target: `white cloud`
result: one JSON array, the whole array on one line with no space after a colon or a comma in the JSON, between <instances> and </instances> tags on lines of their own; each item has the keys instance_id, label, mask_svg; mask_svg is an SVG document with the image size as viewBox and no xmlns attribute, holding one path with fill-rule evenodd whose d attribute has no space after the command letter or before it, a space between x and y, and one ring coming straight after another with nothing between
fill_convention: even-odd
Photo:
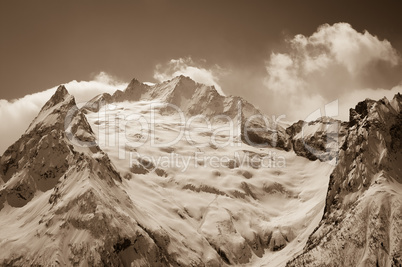
<instances>
[{"instance_id":1,"label":"white cloud","mask_svg":"<svg viewBox=\"0 0 402 267\"><path fill-rule=\"evenodd\" d=\"M401 69L401 59L398 53L387 40L380 40L366 31L362 33L356 31L348 23L337 23L331 26L327 24L321 26L311 36L297 35L292 39L288 40L289 46L288 53L272 53L266 64L267 77L263 81L268 90L264 94L270 97L272 105L267 112L283 113L287 115L289 120L296 120L305 118L308 114L330 102L339 99L340 111L339 119L348 120L348 110L358 102L367 98L381 98L380 95L386 95L393 90L400 90L400 87L394 87L402 80L398 71ZM386 73L390 76L384 79L381 73Z\"/></svg>"},{"instance_id":2,"label":"white cloud","mask_svg":"<svg viewBox=\"0 0 402 267\"><path fill-rule=\"evenodd\" d=\"M221 87L218 82L219 82L219 76L225 71L217 65L212 68L207 68L202 66L206 62L194 62L191 57L186 57L188 58L171 59L166 65L158 64L154 72L154 78L160 82L168 80L180 75L188 76L194 80L194 81L208 85L215 86L216 90L222 95L224 95Z\"/></svg>"},{"instance_id":3,"label":"white cloud","mask_svg":"<svg viewBox=\"0 0 402 267\"><path fill-rule=\"evenodd\" d=\"M294 64L296 63L289 55L285 54L277 53L273 53L268 64L266 68L269 76L267 80L267 84L271 90L281 93L297 93L297 90L305 86L303 80L298 77L297 68L294 68Z\"/></svg>"},{"instance_id":4,"label":"white cloud","mask_svg":"<svg viewBox=\"0 0 402 267\"><path fill-rule=\"evenodd\" d=\"M19 99L11 101L0 99L0 119L1 123L0 128L0 136L2 137L0 141L0 155L14 142L22 135L29 125L39 112L42 107L50 98L54 93L57 87L57 86L41 92L25 96ZM97 95L105 92L112 93L118 89L124 89L128 84L119 81L106 73L102 72L94 77L92 81L72 81L66 84L65 85L70 94L72 94L76 99L77 104L87 101Z\"/></svg>"},{"instance_id":5,"label":"white cloud","mask_svg":"<svg viewBox=\"0 0 402 267\"><path fill-rule=\"evenodd\" d=\"M65 85L71 95L72 94L75 98L77 103L89 101L88 100L101 93L108 93L112 94L118 89L123 90L128 84L120 81L116 78L104 72L101 72L95 76L94 76L93 80L89 81L79 81L74 80L66 84Z\"/></svg>"},{"instance_id":6,"label":"white cloud","mask_svg":"<svg viewBox=\"0 0 402 267\"><path fill-rule=\"evenodd\" d=\"M301 35L294 40L294 44L303 46L305 50L310 44L314 49L321 46L326 48L329 52L329 57L334 59L340 64L344 65L351 74L355 73L363 70L365 66L374 60L381 60L389 62L392 66L398 64L398 58L396 52L387 40L380 41L377 37L372 35L368 32L360 33L355 30L348 23L338 23L331 26L327 24L323 25L310 37L302 44L297 42L298 39L307 38ZM331 61L329 59L327 63L328 65Z\"/></svg>"}]
</instances>

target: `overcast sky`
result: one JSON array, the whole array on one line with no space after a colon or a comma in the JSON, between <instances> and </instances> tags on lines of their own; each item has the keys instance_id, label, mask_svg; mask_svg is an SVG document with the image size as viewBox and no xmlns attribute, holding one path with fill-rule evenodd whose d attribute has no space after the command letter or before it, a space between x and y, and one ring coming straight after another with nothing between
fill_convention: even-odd
<instances>
[{"instance_id":1,"label":"overcast sky","mask_svg":"<svg viewBox=\"0 0 402 267\"><path fill-rule=\"evenodd\" d=\"M0 113L2 138L6 135L20 135L25 122L14 129L7 123L12 113L14 122L18 118L29 121L32 115L47 99L49 93L36 95L37 102L23 96L43 91L68 82L73 92L94 85L98 90L91 88L87 96L116 84L121 87L135 77L141 81L158 82L178 74L185 74L198 81L214 85L228 95L241 95L266 113L276 115L285 114L290 121L304 118L310 113L335 100L339 101L339 118L347 119L348 108L367 97L378 98L401 91L401 81L402 21L400 17L401 1L285 1L111 1L93 0L75 1L0 1ZM36 103L35 108L24 110L25 102ZM79 98L85 101L85 94L80 93ZM79 81L88 81L83 86Z\"/></svg>"}]
</instances>

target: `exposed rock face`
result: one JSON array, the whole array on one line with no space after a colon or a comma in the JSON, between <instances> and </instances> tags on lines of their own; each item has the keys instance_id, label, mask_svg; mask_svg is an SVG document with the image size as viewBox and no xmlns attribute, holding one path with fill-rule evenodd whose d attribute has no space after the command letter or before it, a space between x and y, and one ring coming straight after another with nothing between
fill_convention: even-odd
<instances>
[{"instance_id":1,"label":"exposed rock face","mask_svg":"<svg viewBox=\"0 0 402 267\"><path fill-rule=\"evenodd\" d=\"M398 93L390 103L386 98L376 101L366 100L358 104L355 109L351 109L348 133L339 156L339 162L331 175L326 200L326 205L323 217L319 225L309 239L303 253L290 262L288 266L402 266L402 171L401 167L402 157L402 122L401 97Z\"/></svg>"},{"instance_id":2,"label":"exposed rock face","mask_svg":"<svg viewBox=\"0 0 402 267\"><path fill-rule=\"evenodd\" d=\"M32 199L36 190L46 191L54 187L61 176L66 172L69 167L69 163L74 162L74 155L69 145L63 141L64 137L64 119L69 111L75 106L74 98L70 96L64 86L60 86L50 100L44 105L39 114L34 120L25 134L15 143L6 150L0 161L0 177L6 184L0 192L1 195L0 208L7 199L9 205L16 207L23 206Z\"/></svg>"},{"instance_id":3,"label":"exposed rock face","mask_svg":"<svg viewBox=\"0 0 402 267\"><path fill-rule=\"evenodd\" d=\"M292 145L290 137L287 133L285 129L280 126L273 123L267 123L261 120L251 120L248 129L243 124L242 133L242 141L253 146L270 147L282 149L286 151L290 151L292 149Z\"/></svg>"},{"instance_id":4,"label":"exposed rock face","mask_svg":"<svg viewBox=\"0 0 402 267\"><path fill-rule=\"evenodd\" d=\"M310 122L305 122L301 120L295 123L286 129L286 132L291 140L293 150L294 150L297 155L305 157L311 160L329 161L334 159L337 160L340 146L342 144L347 132L348 123L326 117L321 117L320 119Z\"/></svg>"},{"instance_id":5,"label":"exposed rock face","mask_svg":"<svg viewBox=\"0 0 402 267\"><path fill-rule=\"evenodd\" d=\"M124 92L118 90L113 94L112 98L114 102L131 101L136 101L140 100L143 95L144 94L149 91L150 87L150 86L147 85L140 82L136 79L133 79L129 84L125 90Z\"/></svg>"},{"instance_id":6,"label":"exposed rock face","mask_svg":"<svg viewBox=\"0 0 402 267\"><path fill-rule=\"evenodd\" d=\"M81 108L84 113L91 112L98 112L102 107L108 103L114 102L113 101L113 99L111 95L107 93L103 93L95 97L90 100Z\"/></svg>"}]
</instances>

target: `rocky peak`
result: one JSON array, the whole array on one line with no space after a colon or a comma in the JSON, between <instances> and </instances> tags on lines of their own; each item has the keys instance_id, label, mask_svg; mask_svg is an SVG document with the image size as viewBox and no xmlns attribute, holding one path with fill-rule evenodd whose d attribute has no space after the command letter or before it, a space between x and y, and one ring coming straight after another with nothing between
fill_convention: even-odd
<instances>
[{"instance_id":1,"label":"rocky peak","mask_svg":"<svg viewBox=\"0 0 402 267\"><path fill-rule=\"evenodd\" d=\"M367 99L357 104L355 109L351 109L351 122L355 127L350 128L342 148L341 155L342 160L335 169L330 182L326 209L329 213L334 206L338 208L343 205L348 205L342 200L346 195L355 192L353 198L348 198L348 202L352 202L355 200L375 182L375 174L387 170L389 165L397 158L401 158L401 151L391 150L391 142L397 137L402 135L392 136L394 129L401 128L400 121L402 114L394 110L391 106L388 100L385 98L377 101ZM345 174L349 176L345 179Z\"/></svg>"},{"instance_id":2,"label":"rocky peak","mask_svg":"<svg viewBox=\"0 0 402 267\"><path fill-rule=\"evenodd\" d=\"M33 265L42 266L61 265L123 266L126 262L119 252L130 246L133 251L147 259L151 264L165 259L163 248L168 247L168 241L164 243L157 242L168 240L167 236L150 225L141 225L136 221L136 217L142 219L148 215L135 207L126 192L115 184L122 180L107 155L97 146L84 146L68 137L68 133L72 133L74 137L86 142L94 136L85 116L76 106L73 97L68 94L64 87L60 87L46 104L26 133L6 151L0 159L0 210L3 215L12 213L15 217L9 220L8 229L2 223L2 241L0 266L16 265L20 266ZM18 238L14 235L12 239L4 238L4 233L8 232L16 226ZM160 266L169 265L163 261ZM28 249L26 240L30 240ZM16 255L16 251L22 252Z\"/></svg>"},{"instance_id":3,"label":"rocky peak","mask_svg":"<svg viewBox=\"0 0 402 267\"><path fill-rule=\"evenodd\" d=\"M45 128L50 125L60 128L64 123L66 116L69 111L77 109L75 99L72 95L70 95L64 85L60 85L54 94L45 104L42 108L39 113L31 123L26 132L27 133L32 131L35 129L40 132L40 128Z\"/></svg>"},{"instance_id":4,"label":"rocky peak","mask_svg":"<svg viewBox=\"0 0 402 267\"><path fill-rule=\"evenodd\" d=\"M56 103L62 101L60 100L67 96L69 95L69 94L65 86L64 85L60 85L57 89L54 95L52 96L50 100Z\"/></svg>"},{"instance_id":5,"label":"rocky peak","mask_svg":"<svg viewBox=\"0 0 402 267\"><path fill-rule=\"evenodd\" d=\"M190 78L182 75L181 75L171 80L175 82L175 86L174 84L173 87L172 94L180 94L182 97L189 98L193 95L200 86L200 85Z\"/></svg>"},{"instance_id":6,"label":"rocky peak","mask_svg":"<svg viewBox=\"0 0 402 267\"><path fill-rule=\"evenodd\" d=\"M141 83L138 79L134 78L130 81L130 82L128 86L128 87L138 85L136 84L141 84Z\"/></svg>"},{"instance_id":7,"label":"rocky peak","mask_svg":"<svg viewBox=\"0 0 402 267\"><path fill-rule=\"evenodd\" d=\"M53 95L46 103L43 107L42 110L45 110L50 108L58 104L63 102L67 99L69 99L73 98L69 93L65 87L64 85L60 85L57 89L55 93ZM75 106L75 101L74 104Z\"/></svg>"},{"instance_id":8,"label":"rocky peak","mask_svg":"<svg viewBox=\"0 0 402 267\"><path fill-rule=\"evenodd\" d=\"M74 98L68 93L64 86L60 86L55 93L42 109L25 133L21 138L8 148L0 159L0 178L4 181L5 185L0 191L0 210L6 200L10 206L21 207L28 203L35 195L36 191L46 191L53 188L59 180L68 170L72 166L76 166L78 161L82 166L91 165L93 160L92 155L97 153L107 167L108 165L108 158L95 143L95 137L90 126L82 112L76 107ZM115 175L115 179L119 179L119 175Z\"/></svg>"},{"instance_id":9,"label":"rocky peak","mask_svg":"<svg viewBox=\"0 0 402 267\"><path fill-rule=\"evenodd\" d=\"M194 79L193 81L189 76L182 75L178 75L180 76L177 76L170 80L170 81L174 81L178 83L183 82L188 82L195 83Z\"/></svg>"},{"instance_id":10,"label":"rocky peak","mask_svg":"<svg viewBox=\"0 0 402 267\"><path fill-rule=\"evenodd\" d=\"M370 109L375 102L375 101L370 99L366 99L366 100L359 102L354 109L352 108L350 109L349 120L350 126L352 126L354 125L365 117L368 113Z\"/></svg>"},{"instance_id":11,"label":"rocky peak","mask_svg":"<svg viewBox=\"0 0 402 267\"><path fill-rule=\"evenodd\" d=\"M134 91L138 88L149 88L150 86L139 81L138 79L134 78L133 78L125 90L126 93L130 91Z\"/></svg>"},{"instance_id":12,"label":"rocky peak","mask_svg":"<svg viewBox=\"0 0 402 267\"><path fill-rule=\"evenodd\" d=\"M350 110L350 122L346 137L339 154L339 162L330 176L325 208L322 220L309 238L303 253L287 264L290 266L299 266L314 263L313 266L399 266L402 262L400 232L394 229L402 229L401 216L402 194L395 188L400 188L402 184L402 175L400 165L402 161L402 112L394 107L400 107L402 98L397 94L391 104L386 98L376 101L367 99L357 104L355 108Z\"/></svg>"},{"instance_id":13,"label":"rocky peak","mask_svg":"<svg viewBox=\"0 0 402 267\"><path fill-rule=\"evenodd\" d=\"M131 80L131 81L128 85L124 91L117 90L112 96L112 100L116 102L131 101L136 101L140 100L143 95L149 91L151 87L141 82L135 78Z\"/></svg>"},{"instance_id":14,"label":"rocky peak","mask_svg":"<svg viewBox=\"0 0 402 267\"><path fill-rule=\"evenodd\" d=\"M398 92L394 97L391 102L392 103L390 103L395 110L399 112L402 110L402 95Z\"/></svg>"},{"instance_id":15,"label":"rocky peak","mask_svg":"<svg viewBox=\"0 0 402 267\"><path fill-rule=\"evenodd\" d=\"M311 160L330 161L338 158L339 147L341 146L346 135L348 125L347 123L336 120L330 117L321 117L314 121L307 122L300 120L287 128L286 132L291 140L293 149L297 155L305 157Z\"/></svg>"}]
</instances>

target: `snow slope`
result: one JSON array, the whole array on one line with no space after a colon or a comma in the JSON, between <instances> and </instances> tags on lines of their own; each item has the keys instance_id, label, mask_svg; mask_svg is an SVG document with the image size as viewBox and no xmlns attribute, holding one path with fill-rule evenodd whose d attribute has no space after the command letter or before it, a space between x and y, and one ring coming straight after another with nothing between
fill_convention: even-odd
<instances>
[{"instance_id":1,"label":"snow slope","mask_svg":"<svg viewBox=\"0 0 402 267\"><path fill-rule=\"evenodd\" d=\"M183 122L179 114L167 110L167 103L158 99L150 101L122 101L95 107L91 112L90 105L79 111L73 98L62 85L46 104L23 136L4 153L0 160L0 264L19 266L43 265L116 266L184 266L210 266L263 264L279 257L278 266L284 264L284 259L300 251L323 211L323 202L332 166L318 161L310 161L293 153L266 147L249 146L242 141L241 121L234 120L232 127L228 127L228 121L217 119L212 115L195 118L191 123ZM155 123L140 125L141 118Z\"/></svg>"},{"instance_id":2,"label":"snow slope","mask_svg":"<svg viewBox=\"0 0 402 267\"><path fill-rule=\"evenodd\" d=\"M156 101L169 104L166 108L167 113L179 112L186 116L195 116L220 117L220 120L226 119L237 120L241 121L242 140L248 144L275 147L290 151L291 145L287 134L279 119L278 122L263 114L251 104L240 97L234 96L221 96L213 86L208 86L203 84L197 83L188 77L181 75L170 80L150 86L133 79L124 91L117 90L111 97L108 93L97 96L89 101L83 110L92 111L97 111L106 104L117 103L127 101L131 102L140 101Z\"/></svg>"},{"instance_id":3,"label":"snow slope","mask_svg":"<svg viewBox=\"0 0 402 267\"><path fill-rule=\"evenodd\" d=\"M48 266L69 265L88 266L121 265L127 262L127 256L122 252L128 245L137 249L136 258L129 260L138 266L146 262L155 265L165 266L168 260L163 248L168 241L168 236L157 227L146 213L136 208L128 196L117 184L121 183L121 178L112 165L107 155L101 151L99 147L93 144L94 136L84 116L75 105L74 99L61 85L53 97L47 102L23 136L5 152L0 161L0 179L4 182L0 191L0 266L26 266L39 265ZM75 139L70 139L73 134Z\"/></svg>"},{"instance_id":4,"label":"snow slope","mask_svg":"<svg viewBox=\"0 0 402 267\"><path fill-rule=\"evenodd\" d=\"M289 257L301 249L322 215L329 174L334 166L318 161L310 161L293 153L271 148L250 146L241 141L240 127L234 126L236 133L233 137L225 121L212 121L210 126L204 119L196 120L187 125L178 114L166 112L166 105L158 100L134 102L127 101L112 103L104 106L97 112L88 112L86 116L99 141L100 146L108 155L123 179L122 187L128 194L131 200L159 222L160 227L168 231L172 244L168 249L170 254L176 255L175 260L185 265L238 264L264 264L280 254L282 259L277 266L283 265ZM287 256L280 251L288 246L292 247L287 250ZM182 137L173 142L182 133Z\"/></svg>"}]
</instances>

